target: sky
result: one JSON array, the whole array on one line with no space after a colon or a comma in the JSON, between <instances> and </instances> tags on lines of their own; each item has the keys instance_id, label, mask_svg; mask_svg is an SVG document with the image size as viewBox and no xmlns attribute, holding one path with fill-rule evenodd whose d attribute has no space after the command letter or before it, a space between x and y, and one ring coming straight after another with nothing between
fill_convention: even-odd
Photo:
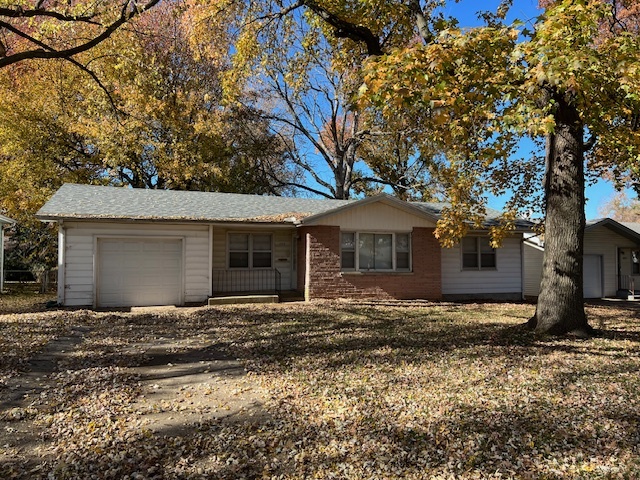
<instances>
[{"instance_id":1,"label":"sky","mask_svg":"<svg viewBox=\"0 0 640 480\"><path fill-rule=\"evenodd\" d=\"M500 4L500 0L462 0L458 3L450 2L444 12L458 19L461 27L468 27L480 25L476 15L478 9L495 11L496 7ZM598 211L600 207L610 201L617 194L612 183L601 179L592 185L587 186L585 194L587 199L585 210L587 219L594 219L602 216ZM526 23L530 21L533 23L540 12L537 7L539 0L515 0L508 16L508 20L512 21L517 19ZM489 206L501 211L506 199L489 197ZM626 193L631 198L636 196L629 189Z\"/></svg>"}]
</instances>

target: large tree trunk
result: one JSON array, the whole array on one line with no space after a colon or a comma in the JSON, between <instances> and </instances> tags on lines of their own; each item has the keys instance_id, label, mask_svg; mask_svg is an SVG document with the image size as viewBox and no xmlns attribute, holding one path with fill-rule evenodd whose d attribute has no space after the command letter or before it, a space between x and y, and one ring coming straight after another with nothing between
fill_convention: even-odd
<instances>
[{"instance_id":1,"label":"large tree trunk","mask_svg":"<svg viewBox=\"0 0 640 480\"><path fill-rule=\"evenodd\" d=\"M583 238L585 226L584 165L584 127L577 110L560 95L556 95L556 130L547 137L545 184L546 207L545 244L541 285L535 316L529 321L529 325L535 328L537 332L558 335L569 333L580 335L589 335L594 330L588 325L584 309L583 288Z\"/></svg>"}]
</instances>

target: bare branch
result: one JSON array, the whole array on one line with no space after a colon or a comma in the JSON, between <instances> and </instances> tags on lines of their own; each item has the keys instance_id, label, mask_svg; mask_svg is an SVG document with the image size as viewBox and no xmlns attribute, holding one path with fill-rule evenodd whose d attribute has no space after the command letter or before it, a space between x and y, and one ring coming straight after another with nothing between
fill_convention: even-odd
<instances>
[{"instance_id":1,"label":"bare branch","mask_svg":"<svg viewBox=\"0 0 640 480\"><path fill-rule=\"evenodd\" d=\"M3 27L17 35L28 40L39 48L34 49L21 52L0 58L0 68L26 60L33 59L67 59L73 56L91 49L107 39L119 28L134 17L148 10L161 1L159 0L151 0L146 4L139 8L129 9L129 0L124 3L120 16L117 20L107 26L101 34L82 44L62 50L58 50L44 43L25 33L6 22L0 20L0 27Z\"/></svg>"},{"instance_id":2,"label":"bare branch","mask_svg":"<svg viewBox=\"0 0 640 480\"><path fill-rule=\"evenodd\" d=\"M93 21L94 15L82 16L76 16L68 15L50 10L46 10L38 8L31 10L4 8L0 8L0 16L10 18L25 18L46 17L55 19L60 21L71 22L85 22L93 24L100 24L97 22ZM37 6L41 6L41 1Z\"/></svg>"}]
</instances>

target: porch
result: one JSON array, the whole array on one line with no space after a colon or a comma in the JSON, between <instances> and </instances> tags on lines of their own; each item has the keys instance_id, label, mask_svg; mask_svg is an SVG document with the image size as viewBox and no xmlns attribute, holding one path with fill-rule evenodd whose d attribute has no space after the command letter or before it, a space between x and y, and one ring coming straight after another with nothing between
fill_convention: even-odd
<instances>
[{"instance_id":1,"label":"porch","mask_svg":"<svg viewBox=\"0 0 640 480\"><path fill-rule=\"evenodd\" d=\"M218 304L245 303L274 303L305 300L303 296L299 291L288 289L282 289L282 274L277 268L263 269L213 269L212 274L212 290L213 296L209 300L209 305Z\"/></svg>"},{"instance_id":2,"label":"porch","mask_svg":"<svg viewBox=\"0 0 640 480\"><path fill-rule=\"evenodd\" d=\"M617 297L624 299L633 300L640 299L640 275L618 275L618 284ZM635 289L637 284L639 289Z\"/></svg>"}]
</instances>

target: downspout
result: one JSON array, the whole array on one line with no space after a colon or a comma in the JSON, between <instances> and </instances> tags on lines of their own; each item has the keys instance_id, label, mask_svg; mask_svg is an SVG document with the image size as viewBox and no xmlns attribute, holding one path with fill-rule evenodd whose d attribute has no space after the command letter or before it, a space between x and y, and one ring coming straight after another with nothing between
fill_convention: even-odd
<instances>
[{"instance_id":1,"label":"downspout","mask_svg":"<svg viewBox=\"0 0 640 480\"><path fill-rule=\"evenodd\" d=\"M521 260L521 300L524 301L525 299L525 270L524 247L524 234L521 235L520 247L521 255L520 254Z\"/></svg>"},{"instance_id":2,"label":"downspout","mask_svg":"<svg viewBox=\"0 0 640 480\"><path fill-rule=\"evenodd\" d=\"M310 294L310 288L311 274L310 270L311 266L311 234L307 233L305 236L305 274L304 297L306 302L311 301Z\"/></svg>"},{"instance_id":3,"label":"downspout","mask_svg":"<svg viewBox=\"0 0 640 480\"><path fill-rule=\"evenodd\" d=\"M208 260L209 266L209 289L208 296L211 297L213 296L213 284L212 286L213 280L213 239L214 229L213 225L209 225L209 262Z\"/></svg>"},{"instance_id":4,"label":"downspout","mask_svg":"<svg viewBox=\"0 0 640 480\"><path fill-rule=\"evenodd\" d=\"M58 237L58 268L57 301L59 305L63 306L65 303L65 266L66 262L65 253L65 227L63 221L59 220Z\"/></svg>"}]
</instances>

